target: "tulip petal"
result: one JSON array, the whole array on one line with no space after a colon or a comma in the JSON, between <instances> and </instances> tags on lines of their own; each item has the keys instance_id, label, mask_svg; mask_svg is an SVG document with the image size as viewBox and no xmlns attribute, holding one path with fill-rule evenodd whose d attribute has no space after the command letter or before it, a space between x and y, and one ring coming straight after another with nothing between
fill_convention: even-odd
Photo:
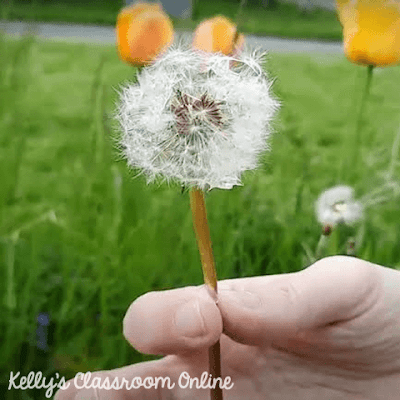
<instances>
[{"instance_id":1,"label":"tulip petal","mask_svg":"<svg viewBox=\"0 0 400 400\"><path fill-rule=\"evenodd\" d=\"M339 19L343 27L344 45L346 57L351 61L358 64L371 65L382 67L400 63L400 0L337 0L337 4Z\"/></svg>"}]
</instances>

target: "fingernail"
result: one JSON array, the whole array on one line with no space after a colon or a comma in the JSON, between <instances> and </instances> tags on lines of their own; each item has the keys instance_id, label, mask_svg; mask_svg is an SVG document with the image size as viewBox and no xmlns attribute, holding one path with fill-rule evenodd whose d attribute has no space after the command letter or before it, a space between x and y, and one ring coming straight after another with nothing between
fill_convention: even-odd
<instances>
[{"instance_id":1,"label":"fingernail","mask_svg":"<svg viewBox=\"0 0 400 400\"><path fill-rule=\"evenodd\" d=\"M206 332L205 326L204 319L201 313L199 300L195 299L197 300L192 300L180 307L177 311L175 315L175 325L182 336L195 338L196 337L203 336Z\"/></svg>"},{"instance_id":2,"label":"fingernail","mask_svg":"<svg viewBox=\"0 0 400 400\"><path fill-rule=\"evenodd\" d=\"M261 301L260 297L250 292L246 291L235 291L227 289L223 289L218 293L220 293L220 297L223 302L228 303L234 303L242 307L253 309L258 309L261 305Z\"/></svg>"}]
</instances>

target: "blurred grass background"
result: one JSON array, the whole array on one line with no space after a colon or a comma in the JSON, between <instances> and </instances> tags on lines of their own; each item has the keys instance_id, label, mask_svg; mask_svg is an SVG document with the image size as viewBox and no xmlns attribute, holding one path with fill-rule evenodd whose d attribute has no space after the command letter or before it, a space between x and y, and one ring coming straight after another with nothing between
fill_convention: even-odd
<instances>
[{"instance_id":1,"label":"blurred grass background","mask_svg":"<svg viewBox=\"0 0 400 400\"><path fill-rule=\"evenodd\" d=\"M6 392L6 399L44 399L44 391L7 391L10 371L20 371L22 375L38 370L48 376L56 372L68 378L88 370L109 369L151 358L132 350L122 337L122 319L131 302L146 291L202 284L201 267L193 231L188 196L176 185L147 186L141 177L136 178L118 158L111 139L115 127L112 117L118 84L134 78L135 70L121 62L114 47L44 42L28 37L14 41L0 36L0 231L0 311L1 331L0 390ZM346 154L342 145L354 131L357 110L366 72L337 55L287 55L270 53L266 69L276 78L274 92L284 105L276 122L271 152L265 156L259 170L245 174L244 185L229 191L215 190L207 195L207 207L219 279L298 271L308 264L306 249L315 250L321 230L314 216L314 203L320 192L337 183L354 185L357 196L362 196L381 184L383 175L390 165L394 140L400 124L400 68L376 70L363 131L362 164L352 166L352 178L341 176L341 163ZM395 199L368 211L365 226L365 239L358 255L367 260L395 268L399 267L400 210ZM38 350L36 333L38 313L48 313L51 318L47 350ZM344 253L342 243L333 241L332 253ZM398 179L400 170L395 162L394 176Z\"/></svg>"},{"instance_id":2,"label":"blurred grass background","mask_svg":"<svg viewBox=\"0 0 400 400\"><path fill-rule=\"evenodd\" d=\"M294 4L277 2L276 6L272 8L264 8L259 5L259 1L252 0L244 7L240 25L240 31L257 35L266 35L296 38L316 38L326 40L341 40L342 36L340 24L334 11L320 9L314 9L306 12ZM4 0L0 5L0 18L12 20L24 20L96 24L110 26L115 26L118 13L125 4L123 0L112 1L108 0ZM196 0L192 19L184 20L177 18L171 18L176 29L188 29L193 30L204 19L209 18L218 14L222 14L234 20L238 12L239 0Z\"/></svg>"}]
</instances>

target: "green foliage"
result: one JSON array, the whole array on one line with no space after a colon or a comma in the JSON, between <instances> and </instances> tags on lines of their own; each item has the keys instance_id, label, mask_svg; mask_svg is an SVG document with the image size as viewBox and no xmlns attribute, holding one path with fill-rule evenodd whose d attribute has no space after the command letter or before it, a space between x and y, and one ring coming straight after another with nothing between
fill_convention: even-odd
<instances>
[{"instance_id":1,"label":"green foliage","mask_svg":"<svg viewBox=\"0 0 400 400\"><path fill-rule=\"evenodd\" d=\"M136 178L118 158L112 139L115 126L112 120L117 86L127 79L133 79L135 70L119 61L114 47L39 42L30 38L14 41L0 37L0 166L1 175L0 198L0 298L1 386L7 388L10 369L23 374L36 369L71 377L79 371L113 368L147 359L130 348L122 336L122 319L131 302L146 291L202 284L201 267L193 231L188 196L177 186L147 186L140 176ZM206 195L214 253L220 279L299 271L308 263L305 249L316 250L321 228L314 217L314 202L321 191L338 183L354 185L358 196L364 195L381 183L381 173L390 166L392 145L400 120L399 68L381 69L374 77L364 125L360 164L354 166L352 177L339 181L341 159L345 156L342 144L348 134L354 132L357 93L364 83L365 69L349 64L343 56L270 54L267 68L276 79L274 89L283 106L275 125L276 133L272 141L272 151L264 157L259 170L244 175L244 186L228 191L216 190ZM399 208L395 200L368 211L360 257L392 267L399 266ZM50 313L54 325L49 353L41 353L35 346L36 315L41 312ZM328 252L344 252L339 234ZM43 398L43 393L25 392L26 398ZM15 391L9 391L6 400L18 398ZM395 161L394 176L399 177L398 165Z\"/></svg>"},{"instance_id":2,"label":"green foliage","mask_svg":"<svg viewBox=\"0 0 400 400\"><path fill-rule=\"evenodd\" d=\"M341 40L342 36L341 27L334 12L316 9L306 13L302 12L296 5L278 2L275 7L262 7L258 1L248 2L244 8L239 23L239 30L250 34L302 38L316 38L328 40ZM85 23L114 26L119 10L126 5L124 1L58 0L51 1L37 0L9 0L9 2L0 2L0 18L14 20L55 21L74 23ZM204 19L220 14L235 20L239 7L239 1L219 0L196 0L192 20L184 20L172 18L175 29L194 29Z\"/></svg>"}]
</instances>

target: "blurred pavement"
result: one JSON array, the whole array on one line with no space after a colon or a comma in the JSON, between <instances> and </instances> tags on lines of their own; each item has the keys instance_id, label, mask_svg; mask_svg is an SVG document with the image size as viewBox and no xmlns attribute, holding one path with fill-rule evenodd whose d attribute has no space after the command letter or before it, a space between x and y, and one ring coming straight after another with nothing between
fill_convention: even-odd
<instances>
[{"instance_id":1,"label":"blurred pavement","mask_svg":"<svg viewBox=\"0 0 400 400\"><path fill-rule=\"evenodd\" d=\"M110 45L115 44L115 29L112 27L104 27L92 25L83 25L59 23L23 22L19 22L0 20L0 30L13 37L18 37L30 31L42 39L67 41L77 43L93 43ZM273 37L263 37L251 35L246 35L246 42L253 47L259 47L267 51L286 53L300 52L319 53L343 53L342 42L328 42L298 39L285 39ZM182 38L189 41L192 34L190 31L176 31L176 40Z\"/></svg>"}]
</instances>

